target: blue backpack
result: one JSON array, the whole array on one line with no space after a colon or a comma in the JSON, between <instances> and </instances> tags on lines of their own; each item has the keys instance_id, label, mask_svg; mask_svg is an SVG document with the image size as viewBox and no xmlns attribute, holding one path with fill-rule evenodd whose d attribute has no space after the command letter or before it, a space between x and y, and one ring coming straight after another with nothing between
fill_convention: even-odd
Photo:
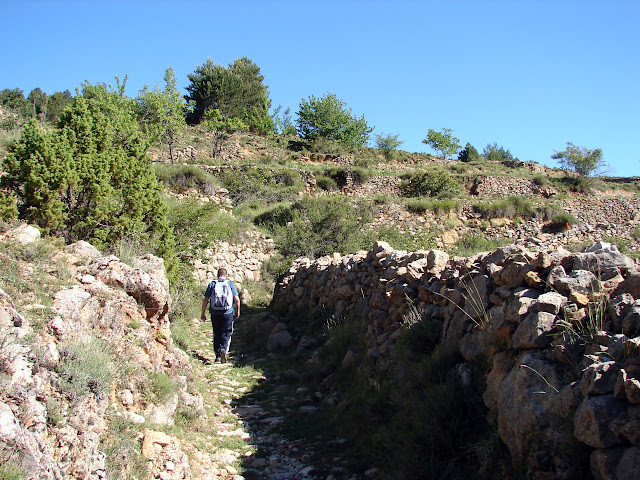
<instances>
[{"instance_id":1,"label":"blue backpack","mask_svg":"<svg viewBox=\"0 0 640 480\"><path fill-rule=\"evenodd\" d=\"M215 283L210 301L210 306L211 310L220 311L225 311L232 308L233 298L233 292L229 281L222 279L217 279Z\"/></svg>"}]
</instances>

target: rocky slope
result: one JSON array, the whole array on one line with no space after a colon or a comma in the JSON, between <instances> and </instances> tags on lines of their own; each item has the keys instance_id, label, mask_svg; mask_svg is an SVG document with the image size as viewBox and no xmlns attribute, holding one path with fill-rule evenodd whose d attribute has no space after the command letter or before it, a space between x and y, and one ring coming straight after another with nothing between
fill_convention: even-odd
<instances>
[{"instance_id":1,"label":"rocky slope","mask_svg":"<svg viewBox=\"0 0 640 480\"><path fill-rule=\"evenodd\" d=\"M170 479L193 478L185 451L176 438L160 430L174 424L177 418L186 417L195 422L207 421L202 397L192 386L192 371L187 355L172 344L168 314L171 304L162 260L149 255L141 259L135 269L112 256L103 256L87 242L79 242L60 249L39 240L39 232L32 227L22 226L2 234L0 310L0 383L0 454L5 476L9 470L22 473L19 478L40 479L159 478Z\"/></svg>"}]
</instances>

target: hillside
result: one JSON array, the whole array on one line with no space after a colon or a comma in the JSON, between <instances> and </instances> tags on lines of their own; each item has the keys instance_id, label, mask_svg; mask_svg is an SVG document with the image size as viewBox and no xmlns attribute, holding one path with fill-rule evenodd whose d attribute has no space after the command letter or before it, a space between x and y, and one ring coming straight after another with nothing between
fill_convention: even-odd
<instances>
[{"instance_id":1,"label":"hillside","mask_svg":"<svg viewBox=\"0 0 640 480\"><path fill-rule=\"evenodd\" d=\"M84 241L65 246L59 239L41 238L37 229L14 223L2 224L0 378L0 454L2 478L319 479L472 478L625 479L637 477L638 325L638 179L583 179L533 163L450 162L404 151L391 163L373 148L346 155L330 144L312 146L298 140L235 135L228 139L219 159L211 159L209 136L193 128L178 149L180 161L171 166L162 147L153 152L155 174L164 184L178 260L186 266L179 283L170 284L162 260L143 251L145 245L132 236L104 253ZM229 268L244 304L232 345L230 365L213 364L210 323L198 321L203 287L221 265Z\"/></svg>"}]
</instances>

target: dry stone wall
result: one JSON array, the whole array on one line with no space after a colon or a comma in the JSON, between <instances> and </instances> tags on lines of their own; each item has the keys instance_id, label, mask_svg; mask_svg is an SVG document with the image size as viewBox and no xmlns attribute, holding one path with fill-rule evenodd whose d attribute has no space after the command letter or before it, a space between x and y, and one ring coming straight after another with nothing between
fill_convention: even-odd
<instances>
[{"instance_id":1,"label":"dry stone wall","mask_svg":"<svg viewBox=\"0 0 640 480\"><path fill-rule=\"evenodd\" d=\"M260 281L262 264L274 253L274 243L272 239L260 234L251 233L244 242L234 243L220 241L203 250L202 254L192 261L194 277L198 283L205 284L215 279L219 268L223 267L227 269L231 280L239 283Z\"/></svg>"},{"instance_id":2,"label":"dry stone wall","mask_svg":"<svg viewBox=\"0 0 640 480\"><path fill-rule=\"evenodd\" d=\"M417 311L423 320L441 324L441 342L453 345L465 360L456 371L474 371L473 367L490 362L483 397L488 413L513 457L528 465L535 478L566 479L579 478L585 451L590 457L588 468L596 480L637 478L640 465L640 272L635 261L621 254L616 247L601 241L576 254L564 250L532 251L520 245L512 245L469 258L453 258L441 251L406 252L393 250L389 245L378 241L370 251L347 256L333 255L315 260L299 259L276 287L272 306L281 319L277 329L267 321L260 328L274 327L269 338L270 349L292 346L300 349L315 342L303 336L297 345L287 330L287 321L316 316L358 318L367 344L366 358L353 364L374 364L378 371L394 372L396 343L410 324L411 314Z\"/></svg>"}]
</instances>

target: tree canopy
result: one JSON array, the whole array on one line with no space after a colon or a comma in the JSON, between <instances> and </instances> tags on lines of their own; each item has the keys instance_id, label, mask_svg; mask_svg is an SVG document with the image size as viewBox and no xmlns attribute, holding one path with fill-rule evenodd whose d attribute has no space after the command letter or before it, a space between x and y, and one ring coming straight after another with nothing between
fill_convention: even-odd
<instances>
[{"instance_id":1,"label":"tree canopy","mask_svg":"<svg viewBox=\"0 0 640 480\"><path fill-rule=\"evenodd\" d=\"M583 176L590 176L602 169L606 166L602 157L602 149L596 149L590 150L584 147L574 145L572 142L567 142L567 146L566 150L560 152L556 151L550 158L558 160L564 168L570 169Z\"/></svg>"},{"instance_id":2,"label":"tree canopy","mask_svg":"<svg viewBox=\"0 0 640 480\"><path fill-rule=\"evenodd\" d=\"M297 126L298 133L305 139L314 140L321 137L331 140L335 140L350 148L359 148L364 146L368 141L373 128L369 128L364 117L357 118L351 113L351 109L347 109L345 103L340 100L334 94L328 93L319 99L312 95L307 100L303 99L300 104L298 113Z\"/></svg>"},{"instance_id":3,"label":"tree canopy","mask_svg":"<svg viewBox=\"0 0 640 480\"><path fill-rule=\"evenodd\" d=\"M440 153L444 164L446 161L447 157L456 154L461 147L459 143L461 141L457 138L451 135L452 130L444 127L440 133L432 129L428 129L427 137L421 141Z\"/></svg>"},{"instance_id":4,"label":"tree canopy","mask_svg":"<svg viewBox=\"0 0 640 480\"><path fill-rule=\"evenodd\" d=\"M205 63L196 67L195 71L187 76L191 83L186 88L188 94L184 96L188 103L187 123L197 124L203 121L205 112L210 109L218 109L224 119L237 118L249 126L252 131L261 134L272 132L274 128L272 120L268 112L270 105L268 94L268 87L263 84L264 77L260 72L260 68L247 57L239 57L227 67L214 63L210 57Z\"/></svg>"},{"instance_id":5,"label":"tree canopy","mask_svg":"<svg viewBox=\"0 0 640 480\"><path fill-rule=\"evenodd\" d=\"M470 162L480 160L482 157L474 146L467 142L464 149L460 151L459 156L458 154L458 159L463 162Z\"/></svg>"}]
</instances>

